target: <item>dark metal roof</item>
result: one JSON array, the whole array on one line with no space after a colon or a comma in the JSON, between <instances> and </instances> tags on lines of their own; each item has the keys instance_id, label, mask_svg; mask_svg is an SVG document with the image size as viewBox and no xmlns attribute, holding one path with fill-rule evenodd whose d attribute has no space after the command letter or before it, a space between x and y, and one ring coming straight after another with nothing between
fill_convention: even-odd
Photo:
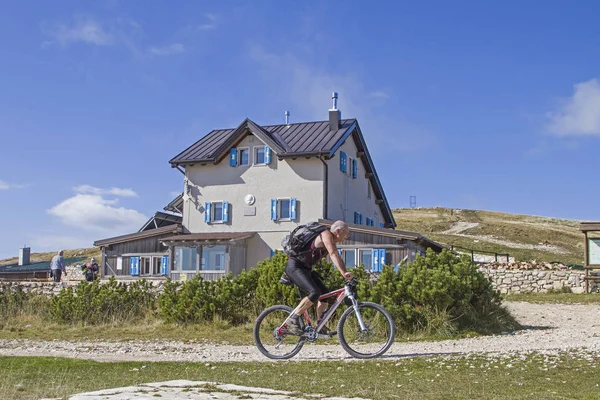
<instances>
[{"instance_id":1,"label":"dark metal roof","mask_svg":"<svg viewBox=\"0 0 600 400\"><path fill-rule=\"evenodd\" d=\"M179 194L178 196L163 208L166 211L174 212L176 213L183 214L183 194Z\"/></svg>"},{"instance_id":2,"label":"dark metal roof","mask_svg":"<svg viewBox=\"0 0 600 400\"><path fill-rule=\"evenodd\" d=\"M182 229L181 224L176 224L172 225L169 225L136 233L123 235L115 237L98 240L92 244L99 247L119 243L141 239L149 237L157 236L170 233L180 233Z\"/></svg>"},{"instance_id":3,"label":"dark metal roof","mask_svg":"<svg viewBox=\"0 0 600 400\"><path fill-rule=\"evenodd\" d=\"M212 232L208 233L198 233L177 235L173 236L167 237L160 239L161 242L176 241L215 241L234 240L238 240L247 238L253 235L253 232Z\"/></svg>"},{"instance_id":4,"label":"dark metal roof","mask_svg":"<svg viewBox=\"0 0 600 400\"><path fill-rule=\"evenodd\" d=\"M346 119L340 121L340 128L336 130L331 130L329 121L306 122L286 125L270 125L261 127L246 118L236 129L228 129L214 130L175 157L170 160L171 166L217 163L229 153L229 149L234 146L250 133L255 135L269 146L276 154L278 158L287 158L311 156L323 156L330 159L351 134L358 150L362 154L360 158L373 188L376 198L380 200L379 205L386 222L386 227L395 228L397 225L377 174L360 128L356 119Z\"/></svg>"},{"instance_id":5,"label":"dark metal roof","mask_svg":"<svg viewBox=\"0 0 600 400\"><path fill-rule=\"evenodd\" d=\"M170 214L158 211L155 215L148 220L138 232L141 232L170 225L178 224L182 224L182 216L178 215Z\"/></svg>"},{"instance_id":6,"label":"dark metal roof","mask_svg":"<svg viewBox=\"0 0 600 400\"><path fill-rule=\"evenodd\" d=\"M328 121L309 122L286 125L273 125L261 127L247 118L236 129L226 129L214 130L172 159L169 163L174 167L178 165L212 163L217 162L236 143L242 140L248 133L252 133L267 144L281 158L291 155L302 155L306 153L318 153L329 154L334 147L353 125L357 121L353 119L341 120L341 127L334 131L330 130Z\"/></svg>"}]
</instances>

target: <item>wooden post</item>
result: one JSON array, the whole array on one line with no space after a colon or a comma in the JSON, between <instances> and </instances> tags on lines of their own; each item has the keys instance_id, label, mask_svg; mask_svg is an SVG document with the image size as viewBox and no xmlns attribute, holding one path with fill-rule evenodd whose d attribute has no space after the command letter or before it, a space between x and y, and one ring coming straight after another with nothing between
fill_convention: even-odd
<instances>
[{"instance_id":1,"label":"wooden post","mask_svg":"<svg viewBox=\"0 0 600 400\"><path fill-rule=\"evenodd\" d=\"M589 267L588 269L589 263L589 252L588 245L589 247L588 234L586 230L584 233L584 267L586 272L585 275L585 293L588 294L589 292Z\"/></svg>"}]
</instances>

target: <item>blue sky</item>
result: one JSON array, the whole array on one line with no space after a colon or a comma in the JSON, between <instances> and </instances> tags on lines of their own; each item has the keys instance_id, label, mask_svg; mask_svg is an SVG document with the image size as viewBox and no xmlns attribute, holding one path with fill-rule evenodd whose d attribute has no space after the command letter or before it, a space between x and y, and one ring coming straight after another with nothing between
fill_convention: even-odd
<instances>
[{"instance_id":1,"label":"blue sky","mask_svg":"<svg viewBox=\"0 0 600 400\"><path fill-rule=\"evenodd\" d=\"M600 25L596 22L600 6L594 2L515 2L428 2L304 1L202 2L48 1L26 2L7 0L0 14L0 206L3 211L0 258L16 255L24 244L37 251L90 246L93 240L136 231L155 211L160 210L182 189L182 174L170 167L167 161L212 129L237 126L246 116L263 125L283 122L285 109L291 111L291 122L326 119L332 90L339 92L342 116L358 118L392 208L409 206L409 195L417 196L417 205L489 210L597 221L600 190L593 161L600 151Z\"/></svg>"}]
</instances>

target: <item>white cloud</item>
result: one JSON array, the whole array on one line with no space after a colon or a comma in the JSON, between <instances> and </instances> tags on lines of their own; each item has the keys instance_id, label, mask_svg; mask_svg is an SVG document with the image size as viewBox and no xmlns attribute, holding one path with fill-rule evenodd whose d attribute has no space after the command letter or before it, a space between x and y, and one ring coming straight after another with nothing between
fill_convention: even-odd
<instances>
[{"instance_id":1,"label":"white cloud","mask_svg":"<svg viewBox=\"0 0 600 400\"><path fill-rule=\"evenodd\" d=\"M600 84L596 78L591 80L574 85L574 93L570 98L566 99L556 112L548 113L549 122L547 128L549 132L559 136L592 135L600 135Z\"/></svg>"},{"instance_id":2,"label":"white cloud","mask_svg":"<svg viewBox=\"0 0 600 400\"><path fill-rule=\"evenodd\" d=\"M217 20L216 16L214 14L208 13L203 16L206 18L207 22L204 23L198 26L199 31L200 30L211 30L216 28L217 24L216 25Z\"/></svg>"},{"instance_id":3,"label":"white cloud","mask_svg":"<svg viewBox=\"0 0 600 400\"><path fill-rule=\"evenodd\" d=\"M107 31L100 23L92 19L86 18L77 18L72 25L58 24L52 27L43 28L43 31L48 37L62 46L65 47L71 44L80 42L100 46L106 46L115 44L116 40L114 32ZM47 45L53 42L46 42Z\"/></svg>"},{"instance_id":4,"label":"white cloud","mask_svg":"<svg viewBox=\"0 0 600 400\"><path fill-rule=\"evenodd\" d=\"M123 189L121 188L117 188L103 189L84 184L85 185L80 185L73 188L76 193L84 194L105 195L111 195L123 197L138 197L137 193L131 189L127 188Z\"/></svg>"},{"instance_id":5,"label":"white cloud","mask_svg":"<svg viewBox=\"0 0 600 400\"><path fill-rule=\"evenodd\" d=\"M184 53L186 50L184 45L180 43L174 43L169 45L160 47L152 47L148 49L149 53L159 56L165 56Z\"/></svg>"},{"instance_id":6,"label":"white cloud","mask_svg":"<svg viewBox=\"0 0 600 400\"><path fill-rule=\"evenodd\" d=\"M331 95L334 91L339 93L338 107L342 110L342 118L357 118L365 136L370 152L391 153L416 151L433 146L437 140L433 134L424 128L405 120L399 112L391 115L383 111L373 99L373 95L382 99L390 94L379 91L367 90L358 74L337 72L319 68L316 62L310 63L312 56L309 50L303 58L289 52L279 54L267 51L260 45L249 46L249 56L264 70L264 86L271 89L269 96L273 104L284 104L286 109L291 111L291 122L294 122L294 114L315 120L328 120L328 110L332 105ZM285 82L285 90L280 89ZM394 140L389 139L393 133Z\"/></svg>"},{"instance_id":7,"label":"white cloud","mask_svg":"<svg viewBox=\"0 0 600 400\"><path fill-rule=\"evenodd\" d=\"M20 189L24 188L31 185L23 184L13 184L0 180L0 190Z\"/></svg>"},{"instance_id":8,"label":"white cloud","mask_svg":"<svg viewBox=\"0 0 600 400\"><path fill-rule=\"evenodd\" d=\"M80 193L61 202L50 209L47 212L57 217L66 225L77 227L83 230L89 231L110 233L111 235L116 235L135 232L146 222L148 218L135 210L122 207L117 207L118 199L106 199L99 195L95 194L82 194Z\"/></svg>"}]
</instances>

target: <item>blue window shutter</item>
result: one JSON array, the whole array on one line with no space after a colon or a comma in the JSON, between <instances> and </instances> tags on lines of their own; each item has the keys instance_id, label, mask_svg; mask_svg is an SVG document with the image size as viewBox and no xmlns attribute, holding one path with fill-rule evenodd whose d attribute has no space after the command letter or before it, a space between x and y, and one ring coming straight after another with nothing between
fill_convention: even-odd
<instances>
[{"instance_id":1,"label":"blue window shutter","mask_svg":"<svg viewBox=\"0 0 600 400\"><path fill-rule=\"evenodd\" d=\"M277 201L276 199L272 199L271 202L271 220L277 220Z\"/></svg>"},{"instance_id":2,"label":"blue window shutter","mask_svg":"<svg viewBox=\"0 0 600 400\"><path fill-rule=\"evenodd\" d=\"M273 257L275 252L273 252L275 251L271 249L270 254L271 259Z\"/></svg>"},{"instance_id":3,"label":"blue window shutter","mask_svg":"<svg viewBox=\"0 0 600 400\"><path fill-rule=\"evenodd\" d=\"M161 262L161 274L164 275L169 275L169 256L163 256Z\"/></svg>"},{"instance_id":4,"label":"blue window shutter","mask_svg":"<svg viewBox=\"0 0 600 400\"><path fill-rule=\"evenodd\" d=\"M379 259L379 250L377 249L372 249L372 272L381 272L380 260Z\"/></svg>"},{"instance_id":5,"label":"blue window shutter","mask_svg":"<svg viewBox=\"0 0 600 400\"><path fill-rule=\"evenodd\" d=\"M265 154L265 164L270 164L271 157L270 156L271 151L269 147L265 146L265 150L264 148Z\"/></svg>"},{"instance_id":6,"label":"blue window shutter","mask_svg":"<svg viewBox=\"0 0 600 400\"><path fill-rule=\"evenodd\" d=\"M140 257L130 257L130 275L135 276L140 274Z\"/></svg>"},{"instance_id":7,"label":"blue window shutter","mask_svg":"<svg viewBox=\"0 0 600 400\"><path fill-rule=\"evenodd\" d=\"M362 225L363 223L363 217L362 213L359 213L359 224Z\"/></svg>"},{"instance_id":8,"label":"blue window shutter","mask_svg":"<svg viewBox=\"0 0 600 400\"><path fill-rule=\"evenodd\" d=\"M380 228L385 228L385 224L383 222L381 223L380 224Z\"/></svg>"},{"instance_id":9,"label":"blue window shutter","mask_svg":"<svg viewBox=\"0 0 600 400\"><path fill-rule=\"evenodd\" d=\"M355 179L357 178L357 161L358 160L354 159L352 161L352 178Z\"/></svg>"},{"instance_id":10,"label":"blue window shutter","mask_svg":"<svg viewBox=\"0 0 600 400\"><path fill-rule=\"evenodd\" d=\"M358 214L355 210L354 215L354 224L358 224Z\"/></svg>"},{"instance_id":11,"label":"blue window shutter","mask_svg":"<svg viewBox=\"0 0 600 400\"><path fill-rule=\"evenodd\" d=\"M223 201L222 206L223 212L223 222L227 223L228 221L229 223L229 216L228 214L229 204L227 201Z\"/></svg>"},{"instance_id":12,"label":"blue window shutter","mask_svg":"<svg viewBox=\"0 0 600 400\"><path fill-rule=\"evenodd\" d=\"M237 166L237 149L235 148L231 148L230 151L230 166L235 167Z\"/></svg>"},{"instance_id":13,"label":"blue window shutter","mask_svg":"<svg viewBox=\"0 0 600 400\"><path fill-rule=\"evenodd\" d=\"M211 221L211 203L209 202L205 202L205 221L206 223L210 223Z\"/></svg>"},{"instance_id":14,"label":"blue window shutter","mask_svg":"<svg viewBox=\"0 0 600 400\"><path fill-rule=\"evenodd\" d=\"M296 218L296 198L291 198L290 201L290 218L291 220L295 220Z\"/></svg>"},{"instance_id":15,"label":"blue window shutter","mask_svg":"<svg viewBox=\"0 0 600 400\"><path fill-rule=\"evenodd\" d=\"M347 169L346 168L346 153L342 151L340 153L340 170L345 173L346 173Z\"/></svg>"},{"instance_id":16,"label":"blue window shutter","mask_svg":"<svg viewBox=\"0 0 600 400\"><path fill-rule=\"evenodd\" d=\"M382 270L384 265L385 265L386 261L386 250L384 249L379 249L380 268L380 270Z\"/></svg>"}]
</instances>

